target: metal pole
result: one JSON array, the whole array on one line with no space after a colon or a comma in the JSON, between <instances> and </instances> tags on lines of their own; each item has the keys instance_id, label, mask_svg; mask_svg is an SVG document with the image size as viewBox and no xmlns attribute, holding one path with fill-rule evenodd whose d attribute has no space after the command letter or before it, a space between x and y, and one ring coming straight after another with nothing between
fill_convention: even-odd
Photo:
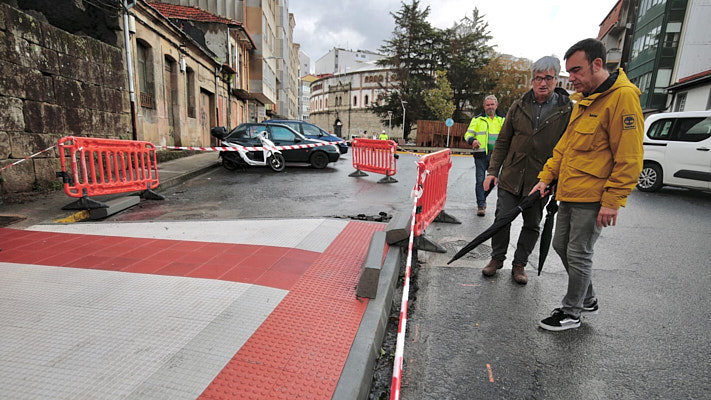
<instances>
[{"instance_id":1,"label":"metal pole","mask_svg":"<svg viewBox=\"0 0 711 400\"><path fill-rule=\"evenodd\" d=\"M123 17L124 43L125 49L128 80L131 113L132 125L132 136L133 140L137 140L137 124L136 120L137 118L135 92L134 83L133 78L134 80L131 51L131 44L129 32L129 17L128 10L136 3L132 3L130 8L126 0L123 0Z\"/></svg>"},{"instance_id":2,"label":"metal pole","mask_svg":"<svg viewBox=\"0 0 711 400\"><path fill-rule=\"evenodd\" d=\"M449 146L450 131L450 127L448 127L447 139L446 144L447 149Z\"/></svg>"},{"instance_id":3,"label":"metal pole","mask_svg":"<svg viewBox=\"0 0 711 400\"><path fill-rule=\"evenodd\" d=\"M403 140L406 140L405 135L405 126L406 110L405 105L407 102L408 101L401 100L401 102L403 109L403 124L402 122L403 128Z\"/></svg>"}]
</instances>

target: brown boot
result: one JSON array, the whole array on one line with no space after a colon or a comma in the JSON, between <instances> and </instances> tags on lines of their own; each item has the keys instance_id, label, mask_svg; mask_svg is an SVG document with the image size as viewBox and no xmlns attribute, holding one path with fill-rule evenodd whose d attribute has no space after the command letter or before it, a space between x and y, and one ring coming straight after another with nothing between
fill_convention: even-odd
<instances>
[{"instance_id":1,"label":"brown boot","mask_svg":"<svg viewBox=\"0 0 711 400\"><path fill-rule=\"evenodd\" d=\"M477 214L477 216L485 216L485 212L486 208L485 206L483 207L478 207Z\"/></svg>"},{"instance_id":2,"label":"brown boot","mask_svg":"<svg viewBox=\"0 0 711 400\"><path fill-rule=\"evenodd\" d=\"M518 263L514 262L513 264L512 273L513 279L518 283L523 285L527 284L528 280L525 270L525 264Z\"/></svg>"},{"instance_id":3,"label":"brown boot","mask_svg":"<svg viewBox=\"0 0 711 400\"><path fill-rule=\"evenodd\" d=\"M490 277L495 275L498 269L501 269L503 266L503 261L492 258L485 268L481 271L484 276Z\"/></svg>"}]
</instances>

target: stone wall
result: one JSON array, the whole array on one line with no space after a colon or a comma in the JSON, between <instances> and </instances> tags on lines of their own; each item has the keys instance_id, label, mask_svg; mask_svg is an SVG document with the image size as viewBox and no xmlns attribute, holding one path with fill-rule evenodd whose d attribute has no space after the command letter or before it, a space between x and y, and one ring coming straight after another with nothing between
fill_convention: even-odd
<instances>
[{"instance_id":1,"label":"stone wall","mask_svg":"<svg viewBox=\"0 0 711 400\"><path fill-rule=\"evenodd\" d=\"M126 89L127 81L121 49L87 37L73 35L7 5L0 3L0 110L0 168L56 144L58 139L64 136L86 136L128 139L132 138L129 97ZM56 186L59 181L54 174L61 169L55 148L36 157L11 167L0 173L0 188L3 194L30 191L34 189Z\"/></svg>"}]
</instances>

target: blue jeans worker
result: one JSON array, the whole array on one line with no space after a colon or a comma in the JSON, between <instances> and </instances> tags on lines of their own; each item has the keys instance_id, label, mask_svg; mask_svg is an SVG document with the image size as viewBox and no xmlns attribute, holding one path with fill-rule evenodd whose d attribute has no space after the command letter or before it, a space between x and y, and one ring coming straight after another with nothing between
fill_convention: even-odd
<instances>
[{"instance_id":1,"label":"blue jeans worker","mask_svg":"<svg viewBox=\"0 0 711 400\"><path fill-rule=\"evenodd\" d=\"M485 113L477 116L472 119L464 136L465 141L472 146L475 165L475 192L477 204L477 216L484 216L486 208L486 197L483 184L489 164L490 158L497 138L504 123L504 117L497 115L496 110L498 106L498 101L494 95L489 95L485 97L483 104Z\"/></svg>"},{"instance_id":2,"label":"blue jeans worker","mask_svg":"<svg viewBox=\"0 0 711 400\"><path fill-rule=\"evenodd\" d=\"M557 78L560 72L560 62L556 57L546 56L536 61L531 68L531 90L513 103L508 112L492 153L488 173L483 186L486 191L494 184L498 184L496 210L495 214L497 218L515 208L538 182L538 173L552 153L553 149L567 127L572 107L567 91L557 87ZM545 202L539 198L532 206L522 211L523 225L517 241L512 264L512 276L514 281L522 285L529 282L525 270L530 255L539 237L543 209ZM508 224L492 236L491 245L492 249L490 262L482 271L483 275L489 277L494 276L498 269L502 268L508 251L511 224Z\"/></svg>"},{"instance_id":3,"label":"blue jeans worker","mask_svg":"<svg viewBox=\"0 0 711 400\"><path fill-rule=\"evenodd\" d=\"M627 77L622 68L610 73L605 69L606 51L603 43L595 39L584 39L571 47L565 55L567 73L577 92L569 97L575 102L567 129L554 149L553 154L538 175L540 181L530 192L545 195L547 185L557 179L556 198L560 203L552 246L559 255L568 274L568 285L561 307L554 309L550 316L538 322L541 328L551 331L560 331L580 327L582 313L598 313L599 305L592 284L593 248L603 228L616 225L619 208L626 205L627 197L637 183L643 162L643 130L644 120L639 99L640 91Z\"/></svg>"}]
</instances>

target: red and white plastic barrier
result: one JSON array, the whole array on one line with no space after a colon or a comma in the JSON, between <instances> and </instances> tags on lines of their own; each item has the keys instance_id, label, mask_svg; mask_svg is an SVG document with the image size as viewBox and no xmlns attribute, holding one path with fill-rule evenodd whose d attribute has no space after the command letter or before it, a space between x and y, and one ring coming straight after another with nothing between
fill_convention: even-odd
<instances>
[{"instance_id":1,"label":"red and white plastic barrier","mask_svg":"<svg viewBox=\"0 0 711 400\"><path fill-rule=\"evenodd\" d=\"M420 236L423 232L443 210L446 200L448 181L448 175L452 165L450 149L444 149L421 157L417 162L418 168L418 182L422 179L421 183L423 190L422 196L418 200L419 212L414 220L414 228L416 236ZM430 177L425 184L424 178L425 173Z\"/></svg>"}]
</instances>

